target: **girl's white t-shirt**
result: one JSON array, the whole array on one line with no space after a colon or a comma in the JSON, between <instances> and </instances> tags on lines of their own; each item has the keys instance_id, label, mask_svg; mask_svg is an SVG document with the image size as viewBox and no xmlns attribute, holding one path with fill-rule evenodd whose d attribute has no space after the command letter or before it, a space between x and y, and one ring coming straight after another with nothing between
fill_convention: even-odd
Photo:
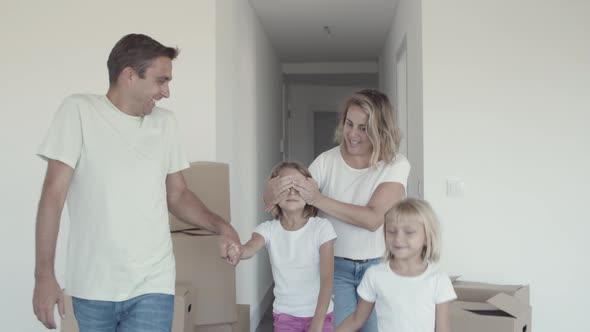
<instances>
[{"instance_id":1,"label":"girl's white t-shirt","mask_svg":"<svg viewBox=\"0 0 590 332\"><path fill-rule=\"evenodd\" d=\"M312 317L315 313L320 287L320 249L321 245L337 237L329 220L312 216L303 227L295 231L288 231L283 228L279 220L267 221L257 226L254 232L260 234L265 240L265 244L268 250L272 269L273 278L275 283L274 292L275 299L273 305L273 312L300 317ZM333 304L331 300L327 312L333 312Z\"/></svg>"},{"instance_id":2,"label":"girl's white t-shirt","mask_svg":"<svg viewBox=\"0 0 590 332\"><path fill-rule=\"evenodd\" d=\"M398 153L392 163L379 162L374 166L364 169L355 169L346 164L341 154L340 147L336 146L318 156L312 163L309 168L313 178L318 184L321 193L330 198L346 203L362 206L366 206L375 190L381 183L390 182L396 182L402 184L406 189L410 168L410 164L404 155ZM383 256L385 250L383 226L374 232L341 221L333 216L320 212L320 216L324 217L331 221L338 237L334 250L335 256L353 259L371 259Z\"/></svg>"},{"instance_id":3,"label":"girl's white t-shirt","mask_svg":"<svg viewBox=\"0 0 590 332\"><path fill-rule=\"evenodd\" d=\"M176 121L171 112L157 107L143 118L130 116L120 111L105 96L80 94L67 97L55 115L53 122L38 152L42 158L60 161L75 169L66 201L69 213L70 224L67 254L65 287L68 294L85 299L112 301L123 301L142 294L155 293L174 294L175 268L169 225L165 182L167 175L187 168L189 164L180 146Z\"/></svg>"},{"instance_id":4,"label":"girl's white t-shirt","mask_svg":"<svg viewBox=\"0 0 590 332\"><path fill-rule=\"evenodd\" d=\"M431 332L435 330L436 305L456 299L456 295L449 277L439 270L438 266L429 264L425 272L418 276L412 277L400 276L392 270L387 262L372 266L367 270L357 290L358 295L367 302L375 303L375 307L378 324L378 331L383 332L389 331L396 332Z\"/></svg>"}]
</instances>

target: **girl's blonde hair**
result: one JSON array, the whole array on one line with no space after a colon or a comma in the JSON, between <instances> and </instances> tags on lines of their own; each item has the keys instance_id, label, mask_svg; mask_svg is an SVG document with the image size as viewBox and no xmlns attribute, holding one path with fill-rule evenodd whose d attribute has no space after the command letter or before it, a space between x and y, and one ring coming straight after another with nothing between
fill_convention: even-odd
<instances>
[{"instance_id":1,"label":"girl's blonde hair","mask_svg":"<svg viewBox=\"0 0 590 332\"><path fill-rule=\"evenodd\" d=\"M343 129L345 125L347 113L351 105L355 105L362 109L367 115L367 134L372 146L372 153L370 159L371 166L382 160L387 163L392 162L399 150L399 146L401 138L401 134L394 115L393 108L387 96L383 93L377 90L371 89L365 89L357 92L347 99L340 114L339 124L335 132L335 142L339 144L343 144Z\"/></svg>"},{"instance_id":2,"label":"girl's blonde hair","mask_svg":"<svg viewBox=\"0 0 590 332\"><path fill-rule=\"evenodd\" d=\"M281 170L290 168L297 171L307 178L312 178L312 176L308 169L302 164L298 162L294 161L285 161L279 163L273 167L269 178L273 178L278 176ZM317 216L319 210L314 206L306 204L303 211L303 217L308 218ZM282 211L279 205L277 203L270 211L274 219L279 219L282 215Z\"/></svg>"},{"instance_id":3,"label":"girl's blonde hair","mask_svg":"<svg viewBox=\"0 0 590 332\"><path fill-rule=\"evenodd\" d=\"M422 254L423 261L434 263L440 259L441 243L440 227L437 217L429 203L423 200L414 198L407 198L395 204L385 215L384 231L386 236L388 224L390 225L402 222L416 223L424 226L425 234L425 245ZM382 261L388 261L394 258L393 254L387 247Z\"/></svg>"}]
</instances>

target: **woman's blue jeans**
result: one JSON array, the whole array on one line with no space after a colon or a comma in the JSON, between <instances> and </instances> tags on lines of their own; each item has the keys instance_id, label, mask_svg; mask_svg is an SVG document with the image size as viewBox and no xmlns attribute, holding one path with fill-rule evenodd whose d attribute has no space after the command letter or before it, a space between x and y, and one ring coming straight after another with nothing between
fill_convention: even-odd
<instances>
[{"instance_id":1,"label":"woman's blue jeans","mask_svg":"<svg viewBox=\"0 0 590 332\"><path fill-rule=\"evenodd\" d=\"M335 257L334 280L333 287L335 320L334 321L335 327L337 326L355 311L359 298L356 290L361 281L366 270L371 266L379 263L380 258L359 261L355 261L338 257ZM360 331L363 332L377 332L377 321L374 309L367 322Z\"/></svg>"}]
</instances>

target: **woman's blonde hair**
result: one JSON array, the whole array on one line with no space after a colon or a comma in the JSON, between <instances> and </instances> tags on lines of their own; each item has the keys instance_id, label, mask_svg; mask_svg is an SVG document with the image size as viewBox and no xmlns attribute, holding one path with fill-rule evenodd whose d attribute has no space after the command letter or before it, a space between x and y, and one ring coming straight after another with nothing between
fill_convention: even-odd
<instances>
[{"instance_id":1,"label":"woman's blonde hair","mask_svg":"<svg viewBox=\"0 0 590 332\"><path fill-rule=\"evenodd\" d=\"M429 203L423 200L414 198L407 198L397 203L386 213L384 227L385 236L387 236L387 227L393 224L404 222L414 223L419 224L424 226L425 234L425 245L422 252L422 259L427 262L435 263L439 260L441 249L441 239L439 222L432 208ZM394 258L393 254L387 247L382 261L388 261Z\"/></svg>"},{"instance_id":2,"label":"woman's blonde hair","mask_svg":"<svg viewBox=\"0 0 590 332\"><path fill-rule=\"evenodd\" d=\"M339 144L343 144L343 129L346 122L346 117L350 106L355 105L362 109L367 115L367 134L372 146L372 153L370 159L371 166L382 160L388 163L392 162L398 152L401 138L400 130L396 122L393 109L388 97L383 93L377 90L371 89L366 89L356 92L347 99L340 114L339 124L335 132L335 142Z\"/></svg>"},{"instance_id":3,"label":"woman's blonde hair","mask_svg":"<svg viewBox=\"0 0 590 332\"><path fill-rule=\"evenodd\" d=\"M302 164L298 162L294 161L285 161L279 163L273 167L269 178L273 178L278 176L281 170L286 169L293 169L297 171L307 178L312 178L312 176L308 169ZM303 217L306 218L315 217L318 213L318 209L314 206L306 204L303 211ZM282 215L282 211L279 205L275 204L271 211L272 217L279 220Z\"/></svg>"}]
</instances>

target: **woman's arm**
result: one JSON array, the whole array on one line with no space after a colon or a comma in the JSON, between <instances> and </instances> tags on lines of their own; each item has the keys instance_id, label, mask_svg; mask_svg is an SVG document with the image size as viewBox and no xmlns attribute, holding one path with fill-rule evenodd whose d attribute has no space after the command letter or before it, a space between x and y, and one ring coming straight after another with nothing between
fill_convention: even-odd
<instances>
[{"instance_id":1,"label":"woman's arm","mask_svg":"<svg viewBox=\"0 0 590 332\"><path fill-rule=\"evenodd\" d=\"M365 324L369 317L374 307L375 303L365 301L361 298L357 305L355 312L349 316L337 327L336 326L335 332L348 332L357 331Z\"/></svg>"},{"instance_id":2,"label":"woman's arm","mask_svg":"<svg viewBox=\"0 0 590 332\"><path fill-rule=\"evenodd\" d=\"M371 231L375 231L383 225L385 213L397 202L405 197L405 188L401 183L395 182L385 182L380 184L375 190L366 206L362 206L345 203L328 197L320 193L316 182L312 178L303 182L296 180L294 182L296 189L307 203L316 207L326 213L333 216L342 221Z\"/></svg>"},{"instance_id":3,"label":"woman's arm","mask_svg":"<svg viewBox=\"0 0 590 332\"><path fill-rule=\"evenodd\" d=\"M262 198L266 208L267 212L271 210L287 193L290 188L293 187L293 177L289 176L283 177L278 177L278 176L268 180L266 186L265 191Z\"/></svg>"},{"instance_id":4,"label":"woman's arm","mask_svg":"<svg viewBox=\"0 0 590 332\"><path fill-rule=\"evenodd\" d=\"M444 303L436 304L435 332L451 332L450 313L450 302L446 302Z\"/></svg>"},{"instance_id":5,"label":"woman's arm","mask_svg":"<svg viewBox=\"0 0 590 332\"><path fill-rule=\"evenodd\" d=\"M320 290L318 296L316 308L309 332L321 332L322 330L325 318L332 294L334 270L334 259L333 248L334 240L331 240L324 243L320 246Z\"/></svg>"}]
</instances>

